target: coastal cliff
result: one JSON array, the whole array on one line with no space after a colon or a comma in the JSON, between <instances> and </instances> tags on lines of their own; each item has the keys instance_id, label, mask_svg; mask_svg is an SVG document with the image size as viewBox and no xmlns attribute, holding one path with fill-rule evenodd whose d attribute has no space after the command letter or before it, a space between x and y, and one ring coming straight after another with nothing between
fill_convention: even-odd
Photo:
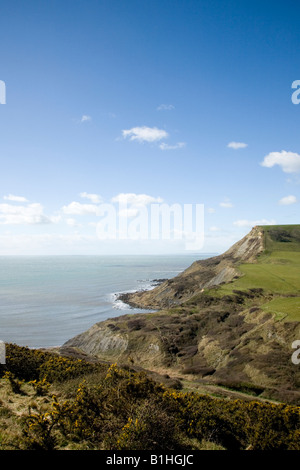
<instances>
[{"instance_id":1,"label":"coastal cliff","mask_svg":"<svg viewBox=\"0 0 300 470\"><path fill-rule=\"evenodd\" d=\"M62 353L66 349L89 354L101 360L135 364L141 367L197 383L197 387L219 386L237 390L246 390L261 396L300 404L300 368L291 361L292 343L300 337L300 226L253 227L250 233L223 254L206 260L197 261L181 274L163 283L150 291L131 294L125 299L132 305L159 309L158 311L140 314L125 315L98 323L85 332L69 340L61 349Z\"/></svg>"},{"instance_id":2,"label":"coastal cliff","mask_svg":"<svg viewBox=\"0 0 300 470\"><path fill-rule=\"evenodd\" d=\"M264 249L264 234L260 227L254 227L244 238L236 243L228 250L223 254L207 259L196 261L182 273L175 277L164 282L154 289L149 291L121 294L120 299L134 307L155 309L176 306L198 294L200 294L204 289L219 285L223 283L227 283L240 276L241 274L237 267L241 262L255 262L258 256Z\"/></svg>"}]
</instances>

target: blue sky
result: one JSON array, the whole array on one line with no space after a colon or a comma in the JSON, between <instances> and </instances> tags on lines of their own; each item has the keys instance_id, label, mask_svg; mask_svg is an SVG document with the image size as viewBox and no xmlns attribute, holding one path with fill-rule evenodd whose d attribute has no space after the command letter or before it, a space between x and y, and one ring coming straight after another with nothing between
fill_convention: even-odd
<instances>
[{"instance_id":1,"label":"blue sky","mask_svg":"<svg viewBox=\"0 0 300 470\"><path fill-rule=\"evenodd\" d=\"M300 5L291 0L272 2L263 0L195 1L79 0L41 1L2 0L0 23L0 80L5 83L5 104L0 104L0 254L80 254L185 252L183 240L99 240L96 228L100 218L100 206L126 200L129 204L128 223L132 222L137 210L142 206L148 209L152 203L204 205L204 243L199 252L222 252L249 231L253 225L262 223L299 224L300 178L300 106L292 103L292 82L300 80L299 57L300 33L298 21Z\"/></svg>"}]
</instances>

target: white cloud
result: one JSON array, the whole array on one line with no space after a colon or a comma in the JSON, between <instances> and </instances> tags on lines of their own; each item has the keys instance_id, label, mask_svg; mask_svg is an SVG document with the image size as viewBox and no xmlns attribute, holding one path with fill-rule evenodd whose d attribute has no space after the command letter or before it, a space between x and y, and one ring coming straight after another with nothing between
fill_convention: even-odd
<instances>
[{"instance_id":1,"label":"white cloud","mask_svg":"<svg viewBox=\"0 0 300 470\"><path fill-rule=\"evenodd\" d=\"M176 109L174 108L176 107L171 104L162 104L158 106L157 109L158 110L169 110Z\"/></svg>"},{"instance_id":2,"label":"white cloud","mask_svg":"<svg viewBox=\"0 0 300 470\"><path fill-rule=\"evenodd\" d=\"M137 216L141 210L150 204L155 203L162 203L163 199L159 197L154 197L146 194L124 193L120 193L120 194L112 198L111 203L118 203L120 209L118 213L119 216L125 218L132 218Z\"/></svg>"},{"instance_id":3,"label":"white cloud","mask_svg":"<svg viewBox=\"0 0 300 470\"><path fill-rule=\"evenodd\" d=\"M282 205L290 205L296 203L297 203L297 198L295 196L291 195L284 197L281 199L280 198L279 204Z\"/></svg>"},{"instance_id":4,"label":"white cloud","mask_svg":"<svg viewBox=\"0 0 300 470\"><path fill-rule=\"evenodd\" d=\"M99 211L99 210L98 206L91 204L82 204L78 202L74 201L68 205L63 206L62 209L63 212L68 215L98 215Z\"/></svg>"},{"instance_id":5,"label":"white cloud","mask_svg":"<svg viewBox=\"0 0 300 470\"><path fill-rule=\"evenodd\" d=\"M156 128L156 127L151 128L146 126L141 126L143 127L135 127L128 130L123 130L122 133L123 137L125 138L129 137L130 140L136 140L139 142L154 142L159 141L169 136L168 135L168 134L165 130Z\"/></svg>"},{"instance_id":6,"label":"white cloud","mask_svg":"<svg viewBox=\"0 0 300 470\"><path fill-rule=\"evenodd\" d=\"M28 225L32 225L47 224L55 222L55 217L53 220L43 214L43 206L38 203L33 203L26 206L22 205L0 204L0 223L5 225L9 224L16 225L23 224Z\"/></svg>"},{"instance_id":7,"label":"white cloud","mask_svg":"<svg viewBox=\"0 0 300 470\"><path fill-rule=\"evenodd\" d=\"M161 150L172 150L180 148L183 148L186 144L183 142L178 142L177 144L173 145L169 145L165 143L161 143L159 146Z\"/></svg>"},{"instance_id":8,"label":"white cloud","mask_svg":"<svg viewBox=\"0 0 300 470\"><path fill-rule=\"evenodd\" d=\"M158 197L156 198L145 194L125 193L120 193L120 194L112 198L112 202L118 203L121 204L130 204L136 206L144 206L148 204L155 203L159 203L163 202L162 198Z\"/></svg>"},{"instance_id":9,"label":"white cloud","mask_svg":"<svg viewBox=\"0 0 300 470\"><path fill-rule=\"evenodd\" d=\"M91 121L92 120L91 116L87 115L83 115L81 118L81 122Z\"/></svg>"},{"instance_id":10,"label":"white cloud","mask_svg":"<svg viewBox=\"0 0 300 470\"><path fill-rule=\"evenodd\" d=\"M215 209L213 208L208 208L207 211L209 213L215 213Z\"/></svg>"},{"instance_id":11,"label":"white cloud","mask_svg":"<svg viewBox=\"0 0 300 470\"><path fill-rule=\"evenodd\" d=\"M68 225L72 227L78 227L82 225L80 224L73 218L69 218L67 219L66 220L67 225Z\"/></svg>"},{"instance_id":12,"label":"white cloud","mask_svg":"<svg viewBox=\"0 0 300 470\"><path fill-rule=\"evenodd\" d=\"M92 194L84 192L82 192L81 194L80 192L80 197L89 199L89 200L95 204L102 202L102 198L98 195L96 194Z\"/></svg>"},{"instance_id":13,"label":"white cloud","mask_svg":"<svg viewBox=\"0 0 300 470\"><path fill-rule=\"evenodd\" d=\"M255 220L249 221L251 220L242 219L244 220L238 220L234 222L233 221L233 225L240 227L251 227L263 225L275 225L276 223L276 221L272 219L273 220L260 219L262 220Z\"/></svg>"},{"instance_id":14,"label":"white cloud","mask_svg":"<svg viewBox=\"0 0 300 470\"><path fill-rule=\"evenodd\" d=\"M222 202L218 205L220 205L220 207L225 208L232 208L233 206L233 205L229 200L225 200L227 201Z\"/></svg>"},{"instance_id":15,"label":"white cloud","mask_svg":"<svg viewBox=\"0 0 300 470\"><path fill-rule=\"evenodd\" d=\"M244 148L248 146L248 144L241 142L233 142L235 141L228 143L227 147L230 148L237 150L238 149Z\"/></svg>"},{"instance_id":16,"label":"white cloud","mask_svg":"<svg viewBox=\"0 0 300 470\"><path fill-rule=\"evenodd\" d=\"M7 200L17 202L28 202L28 201L25 197L13 195L11 194L8 195L3 197L4 200Z\"/></svg>"},{"instance_id":17,"label":"white cloud","mask_svg":"<svg viewBox=\"0 0 300 470\"><path fill-rule=\"evenodd\" d=\"M283 150L280 152L272 152L265 156L263 162L260 164L265 167L270 168L278 164L285 173L295 173L300 172L300 155L293 152L288 152Z\"/></svg>"},{"instance_id":18,"label":"white cloud","mask_svg":"<svg viewBox=\"0 0 300 470\"><path fill-rule=\"evenodd\" d=\"M211 226L209 229L209 231L214 232L220 231L220 228L216 226Z\"/></svg>"},{"instance_id":19,"label":"white cloud","mask_svg":"<svg viewBox=\"0 0 300 470\"><path fill-rule=\"evenodd\" d=\"M61 215L55 215L57 216L53 216L49 217L50 221L55 224L60 222L62 219Z\"/></svg>"},{"instance_id":20,"label":"white cloud","mask_svg":"<svg viewBox=\"0 0 300 470\"><path fill-rule=\"evenodd\" d=\"M138 208L145 206L152 203L159 203L163 202L162 198L158 197L153 197L146 194L125 193L121 193L112 198L111 203L118 203L120 206L119 216L124 217L135 217L138 213ZM67 215L92 215L97 216L101 215L101 205L91 204L84 204L74 201L69 204L62 207L62 212ZM66 220L68 225L75 226L75 219L70 218ZM93 197L94 201L95 201L100 199ZM88 196L99 196L97 195L89 195ZM129 208L125 206L130 206Z\"/></svg>"}]
</instances>

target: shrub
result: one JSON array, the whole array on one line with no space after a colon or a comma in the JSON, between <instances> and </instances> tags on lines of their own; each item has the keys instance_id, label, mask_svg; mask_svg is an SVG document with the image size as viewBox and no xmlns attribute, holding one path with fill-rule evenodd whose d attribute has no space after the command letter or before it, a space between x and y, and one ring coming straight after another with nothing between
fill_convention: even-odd
<instances>
[{"instance_id":1,"label":"shrub","mask_svg":"<svg viewBox=\"0 0 300 470\"><path fill-rule=\"evenodd\" d=\"M8 371L6 371L3 377L8 381L10 385L13 392L14 393L18 394L22 394L24 393L22 390L22 385L24 384L24 380L20 380L16 378L12 372Z\"/></svg>"},{"instance_id":2,"label":"shrub","mask_svg":"<svg viewBox=\"0 0 300 470\"><path fill-rule=\"evenodd\" d=\"M39 379L39 371L40 367L51 355L38 350L32 350L28 348L15 345L9 343L6 347L6 363L4 367L4 372L8 371L14 374L15 377L28 381L32 380Z\"/></svg>"},{"instance_id":3,"label":"shrub","mask_svg":"<svg viewBox=\"0 0 300 470\"><path fill-rule=\"evenodd\" d=\"M39 381L35 380L29 382L33 387L35 391L37 396L43 396L47 395L48 392L50 387L50 383L46 381L46 380L44 377L43 379Z\"/></svg>"},{"instance_id":4,"label":"shrub","mask_svg":"<svg viewBox=\"0 0 300 470\"><path fill-rule=\"evenodd\" d=\"M152 401L146 400L143 404L136 409L134 418L129 417L128 421L122 429L115 446L117 450L138 450L165 451L178 450L183 447L181 443L181 438L175 417L165 411L160 404Z\"/></svg>"},{"instance_id":5,"label":"shrub","mask_svg":"<svg viewBox=\"0 0 300 470\"><path fill-rule=\"evenodd\" d=\"M39 368L39 377L44 378L51 383L56 382L62 382L81 376L91 373L95 371L99 368L104 366L89 363L80 359L72 359L53 355L41 364Z\"/></svg>"}]
</instances>

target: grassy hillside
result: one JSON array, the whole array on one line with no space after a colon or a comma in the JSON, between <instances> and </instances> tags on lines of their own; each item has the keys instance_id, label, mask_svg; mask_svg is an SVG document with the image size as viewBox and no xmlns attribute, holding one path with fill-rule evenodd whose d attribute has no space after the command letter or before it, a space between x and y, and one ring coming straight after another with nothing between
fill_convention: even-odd
<instances>
[{"instance_id":1,"label":"grassy hillside","mask_svg":"<svg viewBox=\"0 0 300 470\"><path fill-rule=\"evenodd\" d=\"M292 321L300 321L300 225L282 225L280 226L266 226L260 228L264 233L264 241L265 249L263 253L257 257L257 263L252 263L240 264L238 268L242 275L241 277L227 284L221 286L215 294L219 296L231 294L236 290L246 290L254 288L261 288L265 291L266 297L273 296L272 300L265 302L263 298L261 306L266 312L273 314L277 320Z\"/></svg>"},{"instance_id":2,"label":"grassy hillside","mask_svg":"<svg viewBox=\"0 0 300 470\"><path fill-rule=\"evenodd\" d=\"M270 252L279 251L284 251L284 250L293 252L300 251L300 225L277 225L275 226L266 226L260 227L263 229L265 238L264 242L265 244L265 250Z\"/></svg>"}]
</instances>

